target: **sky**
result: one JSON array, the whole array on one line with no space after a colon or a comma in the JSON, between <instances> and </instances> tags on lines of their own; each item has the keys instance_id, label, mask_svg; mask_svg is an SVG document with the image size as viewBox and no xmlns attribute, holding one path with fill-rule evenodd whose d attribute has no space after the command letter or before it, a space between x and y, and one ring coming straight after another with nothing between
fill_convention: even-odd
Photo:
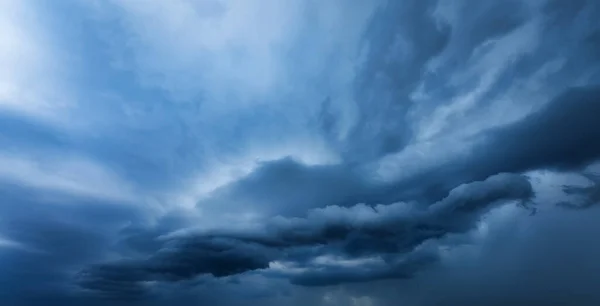
<instances>
[{"instance_id":1,"label":"sky","mask_svg":"<svg viewBox=\"0 0 600 306\"><path fill-rule=\"evenodd\" d=\"M0 300L6 306L69 305L213 305L422 306L445 305L600 305L600 246L597 242L600 227L600 89L600 2L593 0L470 1L400 0L345 1L341 0L0 0Z\"/></svg>"}]
</instances>

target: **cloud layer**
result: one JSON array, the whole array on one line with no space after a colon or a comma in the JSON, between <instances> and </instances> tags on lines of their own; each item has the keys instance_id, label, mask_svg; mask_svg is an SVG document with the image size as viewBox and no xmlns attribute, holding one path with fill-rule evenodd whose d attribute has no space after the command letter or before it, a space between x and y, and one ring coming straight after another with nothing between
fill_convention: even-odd
<instances>
[{"instance_id":1,"label":"cloud layer","mask_svg":"<svg viewBox=\"0 0 600 306\"><path fill-rule=\"evenodd\" d=\"M0 0L0 272L0 299L10 305L161 305L171 304L268 305L440 305L598 305L600 298L592 284L600 282L595 244L600 150L600 68L598 64L600 5L593 0L473 1L304 1L180 0L166 1L64 1L58 4Z\"/></svg>"}]
</instances>

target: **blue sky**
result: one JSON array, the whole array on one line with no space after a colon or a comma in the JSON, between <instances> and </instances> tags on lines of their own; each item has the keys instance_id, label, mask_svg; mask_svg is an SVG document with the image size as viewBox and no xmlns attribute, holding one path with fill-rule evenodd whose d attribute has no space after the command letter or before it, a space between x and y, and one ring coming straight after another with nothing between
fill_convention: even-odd
<instances>
[{"instance_id":1,"label":"blue sky","mask_svg":"<svg viewBox=\"0 0 600 306\"><path fill-rule=\"evenodd\" d=\"M159 0L154 1L0 0L0 272L0 297L12 305L163 305L167 303L237 305L395 305L399 300L414 305L513 303L519 305L562 303L597 306L600 296L589 284L597 283L600 251L592 242L597 231L600 142L600 64L600 5L593 0L471 1Z\"/></svg>"}]
</instances>

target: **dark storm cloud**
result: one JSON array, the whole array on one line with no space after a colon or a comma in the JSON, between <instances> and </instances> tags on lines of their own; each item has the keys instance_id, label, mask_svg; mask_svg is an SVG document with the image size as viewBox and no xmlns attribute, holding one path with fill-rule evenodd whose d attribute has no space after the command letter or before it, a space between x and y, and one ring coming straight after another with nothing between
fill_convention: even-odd
<instances>
[{"instance_id":1,"label":"dark storm cloud","mask_svg":"<svg viewBox=\"0 0 600 306\"><path fill-rule=\"evenodd\" d=\"M387 205L369 206L360 204L352 207L331 206L311 211L306 218L275 218L260 235L252 237L262 243L287 247L324 245L341 242L341 251L352 256L409 251L426 240L440 237L452 232L465 232L471 228L479 216L499 201L513 200L525 200L532 196L531 186L525 177L517 175L501 174L480 182L476 182L461 186L451 191L447 197L423 210L413 205L402 203ZM246 235L241 235L240 239L248 239Z\"/></svg>"},{"instance_id":2,"label":"dark storm cloud","mask_svg":"<svg viewBox=\"0 0 600 306\"><path fill-rule=\"evenodd\" d=\"M80 272L76 277L81 287L85 289L84 294L91 292L102 299L115 300L136 300L147 297L147 293L143 284L139 283L146 278L141 274L143 271L132 266L126 265L114 264L110 266L105 266L99 265L91 266L88 270Z\"/></svg>"},{"instance_id":3,"label":"dark storm cloud","mask_svg":"<svg viewBox=\"0 0 600 306\"><path fill-rule=\"evenodd\" d=\"M242 231L212 231L168 238L161 250L146 259L124 263L98 265L85 270L80 284L86 289L99 291L102 296L106 290L114 294L113 285L124 281L135 283L146 281L174 281L192 279L200 275L209 274L215 277L224 277L268 268L271 261L280 260L306 264L319 255L339 255L349 259L371 256L384 256L386 264L370 269L364 266L344 269L340 267L309 269L306 273L288 275L293 283L310 286L366 281L382 278L409 277L427 263L434 261L433 253L416 249L425 242L441 238L449 234L458 234L467 232L473 228L481 216L497 205L512 200L527 201L534 195L527 178L519 175L500 174L483 181L460 186L454 190L444 199L423 210L405 203L373 207L358 205L349 208L334 206L313 210L304 218L291 218L277 217L261 228ZM134 288L135 293L139 286L132 284L123 288ZM126 289L125 298L131 292Z\"/></svg>"},{"instance_id":4,"label":"dark storm cloud","mask_svg":"<svg viewBox=\"0 0 600 306\"><path fill-rule=\"evenodd\" d=\"M560 204L565 208L541 212L533 218L518 220L528 229L518 230L490 225L484 241L475 243L479 256L458 250L450 263L442 248L458 249L474 232L482 216L505 203L527 203L534 195L528 179L516 173L542 169L577 171L600 157L600 93L598 72L600 7L594 0L506 1L387 1L373 17L350 68L336 69L337 50L312 72L313 57L320 57L322 41L346 35L313 27L285 55L285 69L295 75L288 83L303 89L284 94L273 88L274 100L295 100L289 104L249 101L225 106L212 106L201 93L203 104L171 102L161 87L201 92L195 48L174 51L169 48L186 39L160 40L139 43L148 56L126 57L137 70L142 63L157 68L150 83L140 87L138 71L113 71L116 53L139 53L132 45L159 34L149 31L118 41L108 53L104 42L88 32L97 30L79 10L63 25L84 30L85 60L91 60L92 82L102 83L98 90L117 91L121 98L102 97L98 107L78 106L86 112L74 114L91 122L80 130L66 125L50 127L33 119L0 112L0 146L36 157L51 153L73 152L88 157L140 187L144 205L134 206L22 187L17 184L0 184L0 304L13 305L248 305L411 305L598 305L599 250L596 246L598 186L563 186L569 200ZM401 181L384 181L370 176L372 163L388 155L410 149L419 131L413 121L429 118L433 110L476 89L485 71L495 71L498 62L506 65L468 114L484 114L482 110L516 87L529 85L553 100L533 103L525 94L508 97L528 107L548 104L521 120L505 126L480 128L474 123L473 150L437 166L427 166ZM305 165L293 156L256 164L256 170L210 193L195 207L206 215L165 205L162 216L146 220L154 196L186 189L189 178L237 159L251 159L289 140L292 148L312 151L305 138L323 140L340 160L336 165ZM533 20L540 21L532 32L519 38L539 44L507 61L479 62L478 54L494 49L495 40L520 31ZM149 16L185 22L157 2L122 7L123 24L133 24ZM260 224L232 224L222 215L258 212ZM353 74L350 88L329 90L327 80ZM457 18L446 20L434 14L444 5ZM549 62L560 63L540 78L533 75ZM339 300L324 299L338 288L348 288ZM508 40L503 50L523 49L516 40ZM452 77L468 70L476 71L462 82ZM236 91L245 78L222 87ZM305 101L310 112L315 111L318 118L305 119ZM135 26L143 31L156 22L152 20ZM296 75L318 75L322 76L306 82ZM443 148L430 154L443 160L446 153ZM176 66L151 63L152 59L168 60ZM432 98L416 102L415 91ZM132 30L114 24L115 34ZM317 94L304 94L306 88L318 87ZM19 245L3 247L3 237ZM210 230L191 230L208 222ZM242 0L241 12L254 5ZM315 96L329 96L320 106ZM447 129L470 123L465 119ZM194 27L177 33L197 33ZM241 71L218 71L232 76ZM59 7L71 13L69 3ZM317 30L327 34L316 40ZM342 11L337 3L331 11ZM162 23L156 30L170 27Z\"/></svg>"},{"instance_id":5,"label":"dark storm cloud","mask_svg":"<svg viewBox=\"0 0 600 306\"><path fill-rule=\"evenodd\" d=\"M147 269L151 273L160 275L167 279L177 280L182 279L189 279L202 274L211 274L216 277L222 277L241 273L252 270L267 268L269 262L273 256L269 256L269 250L265 250L262 246L232 239L217 237L191 237L186 239L169 242L159 253L155 254L152 261Z\"/></svg>"},{"instance_id":6,"label":"dark storm cloud","mask_svg":"<svg viewBox=\"0 0 600 306\"><path fill-rule=\"evenodd\" d=\"M394 183L389 187L384 187L375 198L379 200L392 199L415 198L436 199L441 197L449 190L462 183L481 179L501 172L518 173L539 169L570 170L578 170L600 158L600 121L595 117L600 111L600 87L596 86L571 88L550 101L538 111L514 123L487 131L474 139L475 145L472 151L459 159L425 171L407 180Z\"/></svg>"},{"instance_id":7,"label":"dark storm cloud","mask_svg":"<svg viewBox=\"0 0 600 306\"><path fill-rule=\"evenodd\" d=\"M558 150L583 144L576 139L589 137L588 147L597 142L593 135L570 137L579 134L565 123L552 118L558 112L567 111L568 120L578 120L578 111L586 112L585 108L593 108L592 102L580 101L571 106L567 99L579 99L594 92L573 94L580 89L572 88L574 82L597 66L589 64L600 45L593 41L599 27L592 22L600 17L600 12L594 3L582 1L571 4L559 1L534 3L530 6L518 1L493 2L481 1L474 4L467 1L447 5L437 2L422 1L418 3L390 3L372 23L372 35L365 34L370 48L368 60L357 78L356 95L360 118L342 146L345 161L350 163L401 151L412 138L406 114L419 109L425 117L431 114L431 107L441 106L458 93L474 90L482 76L478 73L469 82L455 84L452 79L458 71L473 69L474 49L509 34L518 34L527 23L536 18L541 18L540 29L524 39L536 41L531 54L526 52L515 58L515 63L509 63L478 102L479 106L469 112L477 113L519 84L536 81L555 84L544 90L552 97L559 94L537 115L533 115L507 127L481 131L476 149L461 159L444 164L435 169L424 169L413 177L403 181L371 186L364 191L348 197L355 202L388 203L400 200L413 199L428 201L440 199L451 189L462 183L478 180L500 172L518 172L547 167L572 167L579 157L582 163L589 162L591 156L583 156L585 149L571 156L571 161L548 160L560 158ZM321 113L321 125L327 133L335 133L337 123L335 97L325 99ZM562 129L554 145L545 138L540 146L534 144L536 140L528 125L536 129L549 129L541 137L555 133L555 129ZM541 76L541 80L530 80L534 74L555 59L564 60L556 72ZM461 18L450 20L430 16L436 10L449 10ZM411 96L418 88L433 98L416 103ZM534 153L536 147L542 150L552 150L549 157L540 152ZM441 66L432 69L428 66L433 61L442 62ZM533 105L538 102L523 100L521 105ZM579 126L596 124L583 117L588 123L581 122ZM575 43L566 45L559 43L570 39ZM525 133L530 139L520 138L521 130ZM420 51L410 54L411 47ZM385 26L390 31L376 28ZM555 120L547 124L543 120ZM565 26L558 26L559 21Z\"/></svg>"},{"instance_id":8,"label":"dark storm cloud","mask_svg":"<svg viewBox=\"0 0 600 306\"><path fill-rule=\"evenodd\" d=\"M539 111L514 124L493 131L478 149L473 153L476 161L472 163L476 170L482 171L482 175L499 172L519 172L536 169L547 168L562 170L580 168L594 161L600 157L600 120L596 117L600 110L600 86L592 86L591 87L573 88L560 95ZM482 165L477 167L478 161Z\"/></svg>"},{"instance_id":9,"label":"dark storm cloud","mask_svg":"<svg viewBox=\"0 0 600 306\"><path fill-rule=\"evenodd\" d=\"M594 242L600 229L597 219L600 215L599 207L593 207L583 213L551 207L532 218L526 214L514 215L508 220L490 225L488 236L471 251L468 247L454 254L435 270L431 269L410 280L391 280L367 284L358 284L346 287L348 291L357 296L366 295L376 300L375 305L388 306L401 304L425 306L442 305L490 305L494 306L513 305L517 306L574 305L592 306L598 304L600 297L596 284L600 281L600 250Z\"/></svg>"},{"instance_id":10,"label":"dark storm cloud","mask_svg":"<svg viewBox=\"0 0 600 306\"><path fill-rule=\"evenodd\" d=\"M260 245L222 237L188 237L169 241L156 254L150 254L150 259L133 260L114 263L96 264L81 271L78 275L77 282L80 287L91 293L97 293L99 297L106 297L114 299L137 299L147 297L152 288L143 286L143 282L175 282L189 280L200 275L209 274L215 277L223 277L254 270L267 268L274 252Z\"/></svg>"},{"instance_id":11,"label":"dark storm cloud","mask_svg":"<svg viewBox=\"0 0 600 306\"><path fill-rule=\"evenodd\" d=\"M218 190L209 199L203 200L198 205L205 209L235 206L244 201L246 209L265 211L276 214L291 215L301 214L307 209L329 205L340 205L347 206L362 202L372 203L387 203L410 198L393 196L398 191L396 186L389 187L384 184L371 182L369 175L359 170L364 163L401 150L410 142L413 136L407 114L415 105L411 96L428 73L426 65L449 47L452 55L462 59L456 63L463 65L474 47L486 40L513 30L526 19L522 6L516 0L502 4L479 3L473 6L462 3L461 10L472 12L476 10L476 17L454 29L448 24L433 17L433 13L438 5L437 1L411 1L390 1L373 16L372 21L363 36L365 62L360 67L355 80L353 95L358 109L356 122L345 137L339 139L340 127L339 111L349 105L339 105L335 96L326 98L322 103L318 118L318 123L328 141L338 150L343 159L341 165L306 166L289 158L263 163L258 170L248 176ZM486 23L475 28L475 35L460 35L465 31L474 29L474 24ZM450 46L452 33L458 38ZM457 185L441 190L442 195ZM493 10L495 19L487 18ZM457 67L449 67L452 71Z\"/></svg>"},{"instance_id":12,"label":"dark storm cloud","mask_svg":"<svg viewBox=\"0 0 600 306\"><path fill-rule=\"evenodd\" d=\"M294 215L304 214L307 209L350 202L356 198L368 192L371 187L367 178L357 170L341 165L305 165L289 157L274 161L262 163L260 167L247 176L227 185L212 193L209 198L200 202L198 206L206 210L214 209L221 212L226 207L230 206L253 211L264 211L269 214Z\"/></svg>"},{"instance_id":13,"label":"dark storm cloud","mask_svg":"<svg viewBox=\"0 0 600 306\"><path fill-rule=\"evenodd\" d=\"M469 181L482 178L500 172L522 172L539 169L576 170L600 158L600 122L595 116L600 110L600 86L571 88L550 101L538 111L512 124L494 129L480 136L474 149L463 160L448 164L416 177L414 181L427 181L425 191L441 193L462 181Z\"/></svg>"},{"instance_id":14,"label":"dark storm cloud","mask_svg":"<svg viewBox=\"0 0 600 306\"><path fill-rule=\"evenodd\" d=\"M31 189L13 185L0 184L0 196L2 203L0 210L0 231L4 237L18 242L21 247L7 250L2 249L0 255L2 270L0 277L0 296L7 301L15 301L15 305L34 305L41 302L52 304L55 299L58 306L72 300L74 289L72 277L80 267L101 260L114 242L119 228L131 222L142 222L144 214L135 208L119 204L49 192L41 195Z\"/></svg>"}]
</instances>

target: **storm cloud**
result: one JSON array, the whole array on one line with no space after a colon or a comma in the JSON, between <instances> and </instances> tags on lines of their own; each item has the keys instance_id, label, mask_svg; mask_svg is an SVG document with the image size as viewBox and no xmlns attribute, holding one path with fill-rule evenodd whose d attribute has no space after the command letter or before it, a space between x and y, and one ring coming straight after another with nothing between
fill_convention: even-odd
<instances>
[{"instance_id":1,"label":"storm cloud","mask_svg":"<svg viewBox=\"0 0 600 306\"><path fill-rule=\"evenodd\" d=\"M510 201L527 202L533 198L533 190L527 178L519 175L500 174L482 181L460 186L450 192L446 198L423 209L413 204L401 203L371 207L363 204L350 207L329 206L311 211L305 218L292 218L276 217L264 225L241 231L224 232L220 230L197 233L171 234L160 249L148 258L131 262L102 264L83 271L81 285L85 288L102 292L106 291L121 290L120 282L139 283L143 281L175 281L194 278L199 275L209 274L215 277L224 277L256 270L264 271L279 261L305 271L297 273L282 271L295 284L311 286L375 280L376 279L411 277L427 264L435 261L435 250L428 250L427 242L439 240L449 235L466 233L474 228L482 216L496 206ZM140 288L131 284L122 285L124 298L130 293L129 288ZM330 256L334 256L330 263L322 266L314 263ZM344 266L344 260L352 262L349 266Z\"/></svg>"},{"instance_id":2,"label":"storm cloud","mask_svg":"<svg viewBox=\"0 0 600 306\"><path fill-rule=\"evenodd\" d=\"M26 0L0 2L0 299L7 305L276 305L382 306L393 305L598 305L599 262L596 244L600 163L600 25L600 5L594 0L470 1L375 0L367 2L280 0L64 1L49 4Z\"/></svg>"}]
</instances>

